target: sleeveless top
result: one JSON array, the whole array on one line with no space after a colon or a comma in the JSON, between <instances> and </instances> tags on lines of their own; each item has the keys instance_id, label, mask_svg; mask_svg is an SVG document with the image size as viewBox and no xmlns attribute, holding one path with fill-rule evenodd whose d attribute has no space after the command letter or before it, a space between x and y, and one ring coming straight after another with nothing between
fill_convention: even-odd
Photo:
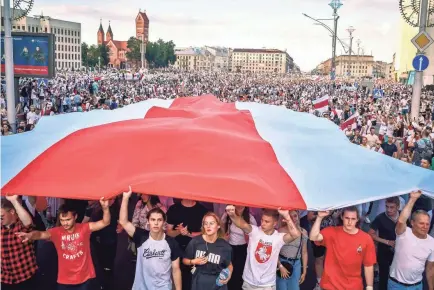
<instances>
[{"instance_id":1,"label":"sleeveless top","mask_svg":"<svg viewBox=\"0 0 434 290\"><path fill-rule=\"evenodd\" d=\"M281 249L280 251L280 255L290 259L300 259L301 257L303 244L306 240L307 242L307 237L303 235L302 236L289 243L285 244L284 245ZM300 243L300 239L302 239L301 245Z\"/></svg>"}]
</instances>

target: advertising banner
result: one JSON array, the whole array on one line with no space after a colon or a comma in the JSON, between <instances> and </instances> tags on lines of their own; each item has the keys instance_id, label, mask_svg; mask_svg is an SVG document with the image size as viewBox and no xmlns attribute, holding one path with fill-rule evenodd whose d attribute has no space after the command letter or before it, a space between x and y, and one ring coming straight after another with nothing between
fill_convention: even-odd
<instances>
[{"instance_id":1,"label":"advertising banner","mask_svg":"<svg viewBox=\"0 0 434 290\"><path fill-rule=\"evenodd\" d=\"M55 72L54 65L54 34L40 33L14 32L12 33L13 43L13 55L14 71L15 77L27 77L50 78L54 77ZM1 50L2 54L1 61L1 70L3 76L5 73L5 57L6 59L4 48L4 35L2 32L1 43Z\"/></svg>"}]
</instances>

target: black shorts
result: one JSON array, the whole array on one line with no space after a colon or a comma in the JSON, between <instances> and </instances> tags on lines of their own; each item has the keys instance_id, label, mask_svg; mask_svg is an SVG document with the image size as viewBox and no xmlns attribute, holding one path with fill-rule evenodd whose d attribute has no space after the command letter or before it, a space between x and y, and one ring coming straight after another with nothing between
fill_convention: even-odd
<instances>
[{"instance_id":1,"label":"black shorts","mask_svg":"<svg viewBox=\"0 0 434 290\"><path fill-rule=\"evenodd\" d=\"M324 256L326 251L326 248L323 246L318 246L314 243L312 243L313 254L315 258L319 258Z\"/></svg>"}]
</instances>

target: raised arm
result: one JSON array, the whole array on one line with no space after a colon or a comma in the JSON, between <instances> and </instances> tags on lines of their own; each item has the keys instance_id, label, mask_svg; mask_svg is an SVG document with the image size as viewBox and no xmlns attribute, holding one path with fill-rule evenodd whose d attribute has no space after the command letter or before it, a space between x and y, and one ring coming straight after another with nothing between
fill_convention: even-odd
<instances>
[{"instance_id":1,"label":"raised arm","mask_svg":"<svg viewBox=\"0 0 434 290\"><path fill-rule=\"evenodd\" d=\"M21 232L16 233L17 236L21 239L23 243L30 241L41 240L48 240L52 237L51 236L50 232L46 231L33 231L29 233Z\"/></svg>"},{"instance_id":2,"label":"raised arm","mask_svg":"<svg viewBox=\"0 0 434 290\"><path fill-rule=\"evenodd\" d=\"M130 186L128 192L123 192L123 196L119 215L119 223L125 230L130 237L133 237L134 234L136 229L134 225L128 220L128 202L130 197L132 193L131 186Z\"/></svg>"},{"instance_id":3,"label":"raised arm","mask_svg":"<svg viewBox=\"0 0 434 290\"><path fill-rule=\"evenodd\" d=\"M100 202L103 212L103 219L96 222L90 222L89 225L90 231L93 232L98 231L104 228L110 224L110 217L109 202L108 200L104 200L104 198L102 198L101 197Z\"/></svg>"},{"instance_id":4,"label":"raised arm","mask_svg":"<svg viewBox=\"0 0 434 290\"><path fill-rule=\"evenodd\" d=\"M320 234L320 229L321 223L324 218L330 214L330 212L328 211L321 211L319 212L310 232L310 233L309 237L311 241L317 241L319 242L323 240L323 237L321 233Z\"/></svg>"},{"instance_id":5,"label":"raised arm","mask_svg":"<svg viewBox=\"0 0 434 290\"><path fill-rule=\"evenodd\" d=\"M236 215L235 207L233 205L229 205L226 207L226 211L228 218L230 218L232 220L233 224L242 230L247 234L249 234L251 231L252 233L252 226L248 223L240 216Z\"/></svg>"},{"instance_id":6,"label":"raised arm","mask_svg":"<svg viewBox=\"0 0 434 290\"><path fill-rule=\"evenodd\" d=\"M397 235L401 235L406 231L407 225L407 221L411 215L412 210L416 201L421 195L421 191L415 191L410 193L410 197L409 200L402 211L401 212L396 225L395 231Z\"/></svg>"},{"instance_id":7,"label":"raised arm","mask_svg":"<svg viewBox=\"0 0 434 290\"><path fill-rule=\"evenodd\" d=\"M427 289L432 290L434 290L434 261L429 261L429 259L426 263L426 275L428 287Z\"/></svg>"},{"instance_id":8,"label":"raised arm","mask_svg":"<svg viewBox=\"0 0 434 290\"><path fill-rule=\"evenodd\" d=\"M18 195L12 195L10 196L6 196L6 199L10 201L12 204L17 214L19 219L23 224L23 225L27 227L33 223L32 218L22 205L18 197Z\"/></svg>"},{"instance_id":9,"label":"raised arm","mask_svg":"<svg viewBox=\"0 0 434 290\"><path fill-rule=\"evenodd\" d=\"M278 212L286 221L288 232L283 237L285 243L289 243L301 236L301 232L300 231L294 224L291 217L290 218L289 211L287 210L282 210L279 208Z\"/></svg>"}]
</instances>

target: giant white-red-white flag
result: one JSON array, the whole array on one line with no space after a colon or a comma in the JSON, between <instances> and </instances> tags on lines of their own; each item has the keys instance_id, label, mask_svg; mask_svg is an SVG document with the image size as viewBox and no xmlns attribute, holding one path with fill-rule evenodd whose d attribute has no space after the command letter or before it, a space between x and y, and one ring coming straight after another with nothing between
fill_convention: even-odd
<instances>
[{"instance_id":1,"label":"giant white-red-white flag","mask_svg":"<svg viewBox=\"0 0 434 290\"><path fill-rule=\"evenodd\" d=\"M314 109L322 113L328 110L329 106L329 95L326 95L322 97L313 101Z\"/></svg>"}]
</instances>

